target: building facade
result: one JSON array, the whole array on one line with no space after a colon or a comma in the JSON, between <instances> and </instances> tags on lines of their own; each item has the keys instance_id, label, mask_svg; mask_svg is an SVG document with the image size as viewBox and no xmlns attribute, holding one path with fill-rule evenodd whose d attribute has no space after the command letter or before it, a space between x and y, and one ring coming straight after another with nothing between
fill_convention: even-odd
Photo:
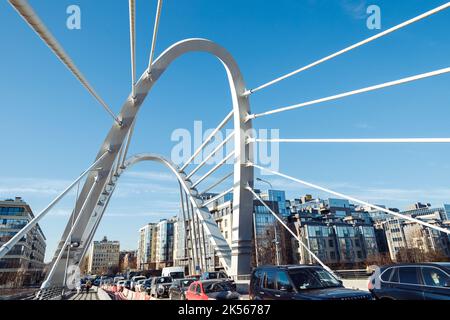
<instances>
[{"instance_id":1,"label":"building facade","mask_svg":"<svg viewBox=\"0 0 450 320\"><path fill-rule=\"evenodd\" d=\"M173 248L174 250L174 224L176 221L176 219L172 219L168 220L161 220L157 225L156 247L155 252L155 257L156 269L161 269L165 267L169 267L174 265Z\"/></svg>"},{"instance_id":2,"label":"building facade","mask_svg":"<svg viewBox=\"0 0 450 320\"><path fill-rule=\"evenodd\" d=\"M120 259L120 243L117 241L109 241L105 236L102 241L94 241L91 246L88 258L88 271L90 274L94 274L98 275L103 274L115 274L119 271Z\"/></svg>"},{"instance_id":3,"label":"building facade","mask_svg":"<svg viewBox=\"0 0 450 320\"><path fill-rule=\"evenodd\" d=\"M139 231L139 235L137 255L137 266L139 270L150 270L155 269L156 263L156 244L158 228L156 223L150 223L143 227Z\"/></svg>"},{"instance_id":4,"label":"building facade","mask_svg":"<svg viewBox=\"0 0 450 320\"><path fill-rule=\"evenodd\" d=\"M290 224L301 240L320 260L326 264L338 267L351 267L365 262L368 258L377 256L379 252L375 229L367 212L351 204L347 200L330 198L326 200L314 199L309 195L289 202L289 208L291 213ZM293 245L293 256L296 263L307 264L317 263L309 252L294 240Z\"/></svg>"},{"instance_id":5,"label":"building facade","mask_svg":"<svg viewBox=\"0 0 450 320\"><path fill-rule=\"evenodd\" d=\"M43 279L44 261L46 246L46 239L39 225L37 225L20 241L13 248L4 258L0 259L0 287L18 287L37 284ZM0 246L7 242L29 222L35 217L29 205L18 196L13 200L0 201Z\"/></svg>"},{"instance_id":6,"label":"building facade","mask_svg":"<svg viewBox=\"0 0 450 320\"><path fill-rule=\"evenodd\" d=\"M426 254L431 254L430 259L433 255L437 256L450 258L450 239L448 235L444 233L407 220L393 218L384 222L383 226L388 244L389 252L392 261L397 262L401 262L410 260L421 259L420 255L426 259ZM450 229L450 222L447 220L444 221L440 219L441 214L438 211L430 215L418 215L416 218L440 227Z\"/></svg>"},{"instance_id":7,"label":"building facade","mask_svg":"<svg viewBox=\"0 0 450 320\"><path fill-rule=\"evenodd\" d=\"M133 271L137 269L137 251L121 251L119 257L119 268L121 273L126 273L130 271Z\"/></svg>"}]
</instances>

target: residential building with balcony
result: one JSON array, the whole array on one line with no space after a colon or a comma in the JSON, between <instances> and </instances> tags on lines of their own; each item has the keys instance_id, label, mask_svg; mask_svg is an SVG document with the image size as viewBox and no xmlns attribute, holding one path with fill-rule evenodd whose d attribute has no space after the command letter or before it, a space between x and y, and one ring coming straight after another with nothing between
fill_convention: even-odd
<instances>
[{"instance_id":1,"label":"residential building with balcony","mask_svg":"<svg viewBox=\"0 0 450 320\"><path fill-rule=\"evenodd\" d=\"M46 246L46 239L39 225L37 225L20 240L4 258L0 259L0 287L18 287L38 284L43 279L44 261ZM29 205L18 196L14 199L0 201L0 246L4 244L8 241L33 219L34 215Z\"/></svg>"}]
</instances>

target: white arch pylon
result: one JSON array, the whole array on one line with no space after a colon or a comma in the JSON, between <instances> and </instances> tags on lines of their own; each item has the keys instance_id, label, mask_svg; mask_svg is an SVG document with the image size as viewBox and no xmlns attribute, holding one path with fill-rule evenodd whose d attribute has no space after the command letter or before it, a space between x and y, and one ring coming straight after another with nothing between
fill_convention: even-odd
<instances>
[{"instance_id":1,"label":"white arch pylon","mask_svg":"<svg viewBox=\"0 0 450 320\"><path fill-rule=\"evenodd\" d=\"M252 246L252 227L253 195L245 188L249 185L253 186L254 172L252 167L247 166L247 162L252 162L253 156L251 148L245 141L252 138L252 121L244 121L250 112L248 97L244 96L246 88L243 78L237 64L231 55L223 48L209 40L201 39L188 39L179 42L168 48L152 65L151 72L145 71L135 86L135 97L130 95L123 106L119 116L120 124L114 123L98 153L97 158L109 151L101 163L101 169L94 173L89 174L81 191L75 207L84 209L74 211L68 222L57 249L51 267L56 271L48 277L45 283L45 287L61 285L64 281L65 268L67 261L67 256L57 261L58 256L66 241L67 236L71 233L71 243L76 242L79 246L70 250L69 264L79 263L85 254L110 198L108 189L114 188L117 177L115 170L115 163L120 161L121 150L125 145L126 138L134 124L139 110L152 87L173 61L186 53L193 52L205 52L216 56L224 65L229 81L233 107L235 159L234 165L233 202L233 226L231 252L231 265L229 265L229 274L235 277L248 275L250 271ZM76 221L72 231L71 221Z\"/></svg>"}]
</instances>

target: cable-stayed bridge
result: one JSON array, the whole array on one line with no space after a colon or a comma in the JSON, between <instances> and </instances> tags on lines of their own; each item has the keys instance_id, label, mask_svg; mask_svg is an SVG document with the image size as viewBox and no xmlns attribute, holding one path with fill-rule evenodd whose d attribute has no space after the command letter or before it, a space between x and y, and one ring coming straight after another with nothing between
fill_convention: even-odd
<instances>
[{"instance_id":1,"label":"cable-stayed bridge","mask_svg":"<svg viewBox=\"0 0 450 320\"><path fill-rule=\"evenodd\" d=\"M180 187L180 204L186 229L190 232L188 248L190 259L189 267L192 271L197 264L204 270L208 269L205 251L207 246L212 246L221 264L228 274L236 279L248 276L251 270L252 250L252 228L253 200L259 200L292 235L322 266L329 269L263 200L254 189L255 169L375 209L396 217L414 222L448 234L449 230L425 222L298 178L260 166L254 159L253 148L255 144L272 142L289 144L326 143L450 143L450 137L427 138L315 139L258 139L253 134L253 122L277 113L290 112L294 115L296 110L364 93L381 91L386 88L402 85L428 78L443 76L450 72L450 66L420 74L410 75L387 82L309 101L256 113L252 112L250 106L251 96L267 88L379 39L401 30L417 22L431 18L449 8L450 1L395 26L252 89L248 89L237 63L227 50L214 42L204 39L186 39L172 45L156 58L155 51L163 0L158 1L148 66L138 79L136 67L136 0L129 0L131 75L131 91L117 115L102 99L26 0L8 0L12 6L94 98L112 119L112 125L92 164L25 227L0 248L0 258L6 255L22 237L30 231L63 198L75 187L83 184L77 195L77 200L53 258L50 269L42 286L42 293L66 286L68 265L79 265L85 256L122 174L131 167L149 161L161 163L176 177ZM226 115L209 136L182 166L177 166L164 156L151 153L130 156L128 153L134 130L137 125L140 108L158 80L177 58L189 52L203 52L213 55L222 63L229 81L229 88L232 99L232 110L226 111ZM233 193L233 226L231 247L226 241L207 207L229 193ZM194 161L204 150L221 130L230 122L234 129L200 164L195 165ZM233 141L235 148L218 163L214 165L198 178L198 173L209 165L207 161ZM232 171L212 181L211 177L229 161L233 161ZM207 199L203 196L213 190L220 190L215 198Z\"/></svg>"}]
</instances>

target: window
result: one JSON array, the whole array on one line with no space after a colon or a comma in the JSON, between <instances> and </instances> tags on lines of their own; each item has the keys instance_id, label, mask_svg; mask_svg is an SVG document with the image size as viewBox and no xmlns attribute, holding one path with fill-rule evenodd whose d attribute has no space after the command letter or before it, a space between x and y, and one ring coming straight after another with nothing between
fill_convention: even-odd
<instances>
[{"instance_id":1,"label":"window","mask_svg":"<svg viewBox=\"0 0 450 320\"><path fill-rule=\"evenodd\" d=\"M331 251L330 254L330 258L334 260L336 259L336 255L334 251Z\"/></svg>"},{"instance_id":2,"label":"window","mask_svg":"<svg viewBox=\"0 0 450 320\"><path fill-rule=\"evenodd\" d=\"M355 239L355 245L356 247L360 247L361 246L360 243L359 239Z\"/></svg>"},{"instance_id":3,"label":"window","mask_svg":"<svg viewBox=\"0 0 450 320\"><path fill-rule=\"evenodd\" d=\"M357 251L357 255L358 259L362 259L362 252L361 251Z\"/></svg>"},{"instance_id":4,"label":"window","mask_svg":"<svg viewBox=\"0 0 450 320\"><path fill-rule=\"evenodd\" d=\"M334 240L330 239L329 238L328 243L329 247L333 248L334 246Z\"/></svg>"},{"instance_id":5,"label":"window","mask_svg":"<svg viewBox=\"0 0 450 320\"><path fill-rule=\"evenodd\" d=\"M389 281L391 282L398 283L399 281L399 268L393 268L393 270L391 274L390 279Z\"/></svg>"},{"instance_id":6,"label":"window","mask_svg":"<svg viewBox=\"0 0 450 320\"><path fill-rule=\"evenodd\" d=\"M422 274L425 285L429 286L438 287L445 287L446 283L450 280L448 276L445 273L438 269L429 267L422 267Z\"/></svg>"},{"instance_id":7,"label":"window","mask_svg":"<svg viewBox=\"0 0 450 320\"><path fill-rule=\"evenodd\" d=\"M417 268L413 267L401 267L403 268L399 268L399 273L400 283L409 284L417 284L419 283L417 271Z\"/></svg>"},{"instance_id":8,"label":"window","mask_svg":"<svg viewBox=\"0 0 450 320\"><path fill-rule=\"evenodd\" d=\"M278 272L277 273L277 289L279 290L282 288L287 288L291 287L291 285L288 276L285 272L281 271L280 271Z\"/></svg>"},{"instance_id":9,"label":"window","mask_svg":"<svg viewBox=\"0 0 450 320\"><path fill-rule=\"evenodd\" d=\"M259 271L254 272L252 281L254 289L255 288L260 286L260 284L262 276L262 272L258 270Z\"/></svg>"},{"instance_id":10,"label":"window","mask_svg":"<svg viewBox=\"0 0 450 320\"><path fill-rule=\"evenodd\" d=\"M269 271L265 273L263 284L263 288L268 289L274 290L275 288L275 272L273 271Z\"/></svg>"},{"instance_id":11,"label":"window","mask_svg":"<svg viewBox=\"0 0 450 320\"><path fill-rule=\"evenodd\" d=\"M395 269L394 268L390 268L383 272L381 276L381 280L384 281L389 282L390 280L391 275Z\"/></svg>"},{"instance_id":12,"label":"window","mask_svg":"<svg viewBox=\"0 0 450 320\"><path fill-rule=\"evenodd\" d=\"M201 294L201 285L199 285L201 284L197 285L196 289L196 293L199 294Z\"/></svg>"}]
</instances>

